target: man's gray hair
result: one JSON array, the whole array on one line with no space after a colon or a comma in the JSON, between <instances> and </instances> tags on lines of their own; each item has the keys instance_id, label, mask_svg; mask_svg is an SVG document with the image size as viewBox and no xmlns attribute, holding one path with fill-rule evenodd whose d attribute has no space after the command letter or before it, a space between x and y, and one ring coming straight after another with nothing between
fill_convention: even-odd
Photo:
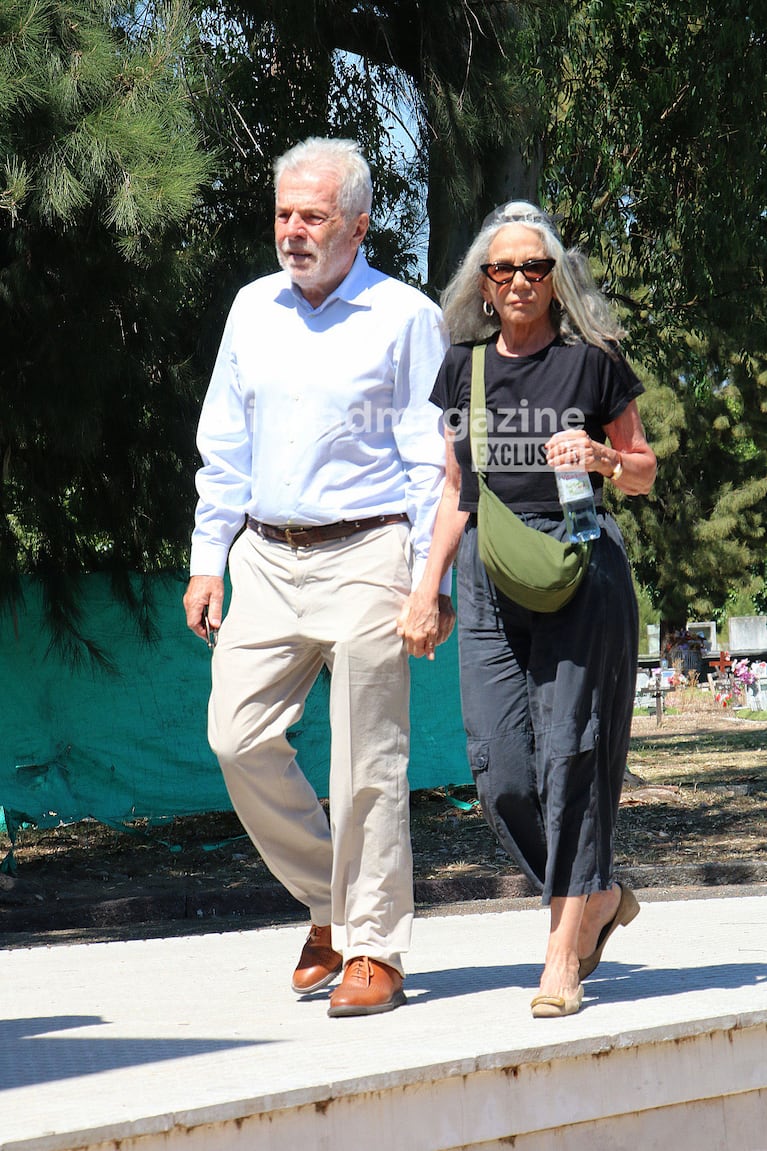
<instances>
[{"instance_id":1,"label":"man's gray hair","mask_svg":"<svg viewBox=\"0 0 767 1151\"><path fill-rule=\"evenodd\" d=\"M596 286L585 256L576 249L565 250L553 219L538 207L525 201L512 201L496 209L485 218L480 232L469 248L456 272L442 294L441 303L452 342L477 342L489 338L501 328L497 313L488 318L484 313L480 288L483 278L480 266L489 262L489 249L497 234L510 223L521 223L540 235L545 255L556 260L552 275L554 298L551 309L551 320L555 331L567 342L586 341L614 354L615 344L625 333L614 316L607 300Z\"/></svg>"},{"instance_id":2,"label":"man's gray hair","mask_svg":"<svg viewBox=\"0 0 767 1151\"><path fill-rule=\"evenodd\" d=\"M334 139L318 137L311 137L293 147L277 159L273 165L275 190L284 173L312 169L330 169L339 176L339 192L338 201L339 209L346 218L370 212L372 203L372 182L369 166L356 141L345 139Z\"/></svg>"}]
</instances>

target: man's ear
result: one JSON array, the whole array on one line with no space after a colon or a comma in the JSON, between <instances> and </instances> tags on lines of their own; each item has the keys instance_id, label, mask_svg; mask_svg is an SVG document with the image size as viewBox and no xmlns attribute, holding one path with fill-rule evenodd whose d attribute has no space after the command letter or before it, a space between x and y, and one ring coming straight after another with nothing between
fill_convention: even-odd
<instances>
[{"instance_id":1,"label":"man's ear","mask_svg":"<svg viewBox=\"0 0 767 1151\"><path fill-rule=\"evenodd\" d=\"M370 219L368 213L361 213L358 217L352 237L357 245L361 244L365 237L369 228Z\"/></svg>"}]
</instances>

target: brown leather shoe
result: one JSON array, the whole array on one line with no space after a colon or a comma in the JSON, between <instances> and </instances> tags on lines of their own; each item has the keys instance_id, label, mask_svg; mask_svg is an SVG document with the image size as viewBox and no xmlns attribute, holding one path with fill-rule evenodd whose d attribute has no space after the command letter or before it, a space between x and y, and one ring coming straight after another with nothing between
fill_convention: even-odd
<instances>
[{"instance_id":1,"label":"brown leather shoe","mask_svg":"<svg viewBox=\"0 0 767 1151\"><path fill-rule=\"evenodd\" d=\"M307 994L320 990L329 984L341 970L343 962L342 955L334 950L331 945L331 926L316 926L312 924L292 980L292 990L299 995Z\"/></svg>"},{"instance_id":2,"label":"brown leather shoe","mask_svg":"<svg viewBox=\"0 0 767 1151\"><path fill-rule=\"evenodd\" d=\"M405 1003L406 998L402 989L403 978L395 969L379 961L364 956L351 959L346 965L342 982L331 994L328 1016L335 1017L376 1014L392 1010Z\"/></svg>"}]
</instances>

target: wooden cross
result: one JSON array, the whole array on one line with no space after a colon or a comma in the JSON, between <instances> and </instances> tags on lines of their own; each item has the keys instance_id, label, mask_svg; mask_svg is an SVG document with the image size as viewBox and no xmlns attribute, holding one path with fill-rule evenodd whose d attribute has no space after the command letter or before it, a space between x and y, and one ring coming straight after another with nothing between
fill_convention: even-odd
<instances>
[{"instance_id":1,"label":"wooden cross","mask_svg":"<svg viewBox=\"0 0 767 1151\"><path fill-rule=\"evenodd\" d=\"M708 659L709 664L716 669L721 677L724 677L732 663L728 652L722 651L717 659L711 658Z\"/></svg>"},{"instance_id":2,"label":"wooden cross","mask_svg":"<svg viewBox=\"0 0 767 1151\"><path fill-rule=\"evenodd\" d=\"M655 689L654 693L656 706L656 726L661 726L662 722L664 702L663 698L662 679L660 674L655 675L654 685Z\"/></svg>"}]
</instances>

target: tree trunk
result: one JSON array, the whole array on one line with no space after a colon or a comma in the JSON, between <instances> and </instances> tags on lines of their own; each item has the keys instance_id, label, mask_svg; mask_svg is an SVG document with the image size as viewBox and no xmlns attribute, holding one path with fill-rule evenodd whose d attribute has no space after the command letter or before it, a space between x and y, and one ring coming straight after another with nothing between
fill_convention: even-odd
<instances>
[{"instance_id":1,"label":"tree trunk","mask_svg":"<svg viewBox=\"0 0 767 1151\"><path fill-rule=\"evenodd\" d=\"M467 249L478 233L487 214L497 207L513 199L537 200L541 158L540 151L532 163L525 158L519 145L513 143L500 152L496 145L473 157L473 171L466 181L481 188L474 201L465 208L458 206L451 188L455 178L456 158L452 151L447 151L437 139L431 145L429 157L429 176L427 196L427 211L429 222L428 285L438 293L443 289L455 271Z\"/></svg>"}]
</instances>

